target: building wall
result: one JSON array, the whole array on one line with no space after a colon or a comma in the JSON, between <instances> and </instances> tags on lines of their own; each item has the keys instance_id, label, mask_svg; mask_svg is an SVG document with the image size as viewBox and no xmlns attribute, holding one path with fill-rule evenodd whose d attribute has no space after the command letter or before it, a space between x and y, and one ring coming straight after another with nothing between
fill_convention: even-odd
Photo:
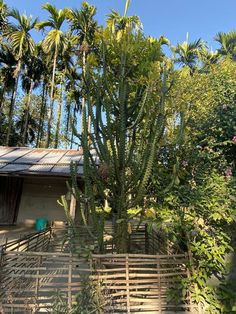
<instances>
[{"instance_id":1,"label":"building wall","mask_svg":"<svg viewBox=\"0 0 236 314\"><path fill-rule=\"evenodd\" d=\"M17 223L21 223L34 224L36 218L40 218L41 217L46 218L49 222L54 221L64 221L66 220L63 207L60 206L57 202L61 195L65 195L67 193L66 180L57 177L51 178L40 178L24 178L23 190L20 205L17 221Z\"/></svg>"}]
</instances>

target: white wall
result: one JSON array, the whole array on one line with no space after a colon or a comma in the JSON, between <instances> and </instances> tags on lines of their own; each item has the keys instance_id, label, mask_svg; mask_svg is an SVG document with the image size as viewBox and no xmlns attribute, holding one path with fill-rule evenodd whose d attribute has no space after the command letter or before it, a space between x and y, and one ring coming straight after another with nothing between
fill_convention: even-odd
<instances>
[{"instance_id":1,"label":"white wall","mask_svg":"<svg viewBox=\"0 0 236 314\"><path fill-rule=\"evenodd\" d=\"M64 210L57 202L61 195L65 195L67 193L66 180L57 177L51 178L39 178L25 178L24 180L22 196L17 221L17 223L31 223L33 224L36 218L44 217L49 221L65 221L65 217Z\"/></svg>"}]
</instances>

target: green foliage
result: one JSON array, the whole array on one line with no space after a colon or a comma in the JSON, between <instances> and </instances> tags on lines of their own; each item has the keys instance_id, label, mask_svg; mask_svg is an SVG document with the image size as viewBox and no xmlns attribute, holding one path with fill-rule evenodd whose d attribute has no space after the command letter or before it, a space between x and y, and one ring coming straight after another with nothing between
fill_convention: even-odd
<instances>
[{"instance_id":1,"label":"green foliage","mask_svg":"<svg viewBox=\"0 0 236 314\"><path fill-rule=\"evenodd\" d=\"M218 48L218 53L223 56L228 56L235 60L236 54L236 33L235 31L231 31L228 33L220 32L215 36L215 40L221 45L219 49Z\"/></svg>"},{"instance_id":2,"label":"green foliage","mask_svg":"<svg viewBox=\"0 0 236 314\"><path fill-rule=\"evenodd\" d=\"M232 285L231 279L234 265L227 265L229 256L233 256L236 206L235 199L235 144L234 140L235 128L235 65L231 60L227 59L211 66L207 73L197 72L191 73L185 69L178 71L172 91L175 107L171 108L177 112L176 122L169 123L166 135L166 145L162 150L157 161L159 166L155 170L151 179L149 193L152 207L146 210L146 215L150 224L150 229L154 225L165 232L173 243L176 250L188 252L191 256L190 271L192 275L189 280L180 282L179 288L171 292L171 297L179 298L185 296L187 292L191 292L192 300L204 307L204 313L232 313L235 302L235 289Z\"/></svg>"},{"instance_id":3,"label":"green foliage","mask_svg":"<svg viewBox=\"0 0 236 314\"><path fill-rule=\"evenodd\" d=\"M103 309L105 304L104 290L104 286L100 282L96 283L91 280L88 276L80 275L84 278L81 282L81 291L76 295L76 299L74 303L70 309L65 301L65 296L58 291L56 295L53 298L53 309L52 313L57 314L65 313L66 314L90 314L95 313L100 314L104 313ZM107 305L107 300L106 303Z\"/></svg>"},{"instance_id":4,"label":"green foliage","mask_svg":"<svg viewBox=\"0 0 236 314\"><path fill-rule=\"evenodd\" d=\"M83 281L82 282L82 288L81 292L77 294L76 299L76 303L77 313L85 314L96 313L100 314L104 313L103 308L106 302L104 296L104 287L101 283L97 282L96 283L91 281L90 279L85 277Z\"/></svg>"},{"instance_id":5,"label":"green foliage","mask_svg":"<svg viewBox=\"0 0 236 314\"><path fill-rule=\"evenodd\" d=\"M164 195L162 200L158 199L159 205L155 205L155 216L149 217L152 226L154 225L168 234L168 238L174 243L177 249L191 253L190 265L189 265L192 276L189 282L182 282L183 287L179 291L183 292L184 287L187 283L187 291L191 292L192 300L202 305L205 309L205 313L224 313L219 310L231 304L233 291L227 286L228 271L233 271L233 269L227 270L227 262L226 257L228 253L233 254L232 242L232 238L235 231L236 207L235 196L235 181L224 177L213 171L210 175L202 173L196 176L196 185L193 186L190 181L175 187L166 195ZM176 297L178 300L178 293Z\"/></svg>"}]
</instances>

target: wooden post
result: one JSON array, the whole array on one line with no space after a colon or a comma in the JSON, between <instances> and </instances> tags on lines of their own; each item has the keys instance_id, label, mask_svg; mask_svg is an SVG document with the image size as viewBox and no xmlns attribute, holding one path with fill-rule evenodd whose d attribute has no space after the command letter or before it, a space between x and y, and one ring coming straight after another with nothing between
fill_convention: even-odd
<instances>
[{"instance_id":1,"label":"wooden post","mask_svg":"<svg viewBox=\"0 0 236 314\"><path fill-rule=\"evenodd\" d=\"M195 310L194 305L192 301L191 293L189 292L188 294L190 306L190 313L195 313ZM187 277L190 281L191 278L191 275L189 269L187 268L186 272L187 270Z\"/></svg>"},{"instance_id":2,"label":"wooden post","mask_svg":"<svg viewBox=\"0 0 236 314\"><path fill-rule=\"evenodd\" d=\"M161 270L160 259L161 258L157 257L157 275L159 278L158 277L158 282L159 298L159 309L158 313L162 313L162 307L161 292L162 294L161 287L162 289L161 284Z\"/></svg>"},{"instance_id":3,"label":"wooden post","mask_svg":"<svg viewBox=\"0 0 236 314\"><path fill-rule=\"evenodd\" d=\"M70 257L68 263L69 263L68 266L68 304L69 310L71 310L72 304L72 293L71 289L72 283L72 264L73 262L72 257L72 253L70 253Z\"/></svg>"},{"instance_id":4,"label":"wooden post","mask_svg":"<svg viewBox=\"0 0 236 314\"><path fill-rule=\"evenodd\" d=\"M127 314L130 314L130 298L129 283L129 257L127 254L125 260L126 277L126 287L127 303Z\"/></svg>"}]
</instances>

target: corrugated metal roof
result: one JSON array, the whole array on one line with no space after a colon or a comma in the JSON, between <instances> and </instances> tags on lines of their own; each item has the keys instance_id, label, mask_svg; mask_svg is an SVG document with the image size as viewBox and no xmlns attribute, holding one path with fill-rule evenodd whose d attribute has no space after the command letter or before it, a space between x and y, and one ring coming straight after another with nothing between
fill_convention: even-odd
<instances>
[{"instance_id":1,"label":"corrugated metal roof","mask_svg":"<svg viewBox=\"0 0 236 314\"><path fill-rule=\"evenodd\" d=\"M70 165L72 161L77 163L78 167L77 173L81 176L83 175L83 154L81 150L53 149L37 149L21 147L14 147L16 148L8 147L4 147L0 146L0 174L11 174L34 175L40 175L63 176L70 176ZM94 157L96 161L96 157L94 156Z\"/></svg>"}]
</instances>

